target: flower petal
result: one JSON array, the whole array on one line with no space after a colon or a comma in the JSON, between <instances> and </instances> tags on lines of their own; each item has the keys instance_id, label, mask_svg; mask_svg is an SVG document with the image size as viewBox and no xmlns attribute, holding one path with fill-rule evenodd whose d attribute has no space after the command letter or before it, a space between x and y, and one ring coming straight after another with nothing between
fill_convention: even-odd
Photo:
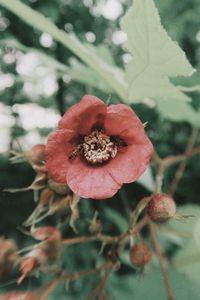
<instances>
[{"instance_id":1,"label":"flower petal","mask_svg":"<svg viewBox=\"0 0 200 300\"><path fill-rule=\"evenodd\" d=\"M122 184L117 183L107 171L105 166L100 167L100 166L96 167L90 166L80 160L78 157L74 163L68 168L67 175L67 183L72 191L81 197L85 198L102 199L110 198L118 191Z\"/></svg>"},{"instance_id":2,"label":"flower petal","mask_svg":"<svg viewBox=\"0 0 200 300\"><path fill-rule=\"evenodd\" d=\"M71 138L72 140L75 134L72 130L58 130L50 134L46 147L45 153L47 170L48 170L48 174L51 178L57 182L62 183L66 183L66 174L68 166L70 162L68 157L69 155L73 150L73 146L70 142Z\"/></svg>"},{"instance_id":3,"label":"flower petal","mask_svg":"<svg viewBox=\"0 0 200 300\"><path fill-rule=\"evenodd\" d=\"M108 107L107 112L106 118L104 124L105 130L108 135L115 136L119 136L126 141L127 144L131 144L143 139L144 133L144 127L141 121L140 120L131 108L126 105L122 104L118 104L116 105L112 105Z\"/></svg>"},{"instance_id":4,"label":"flower petal","mask_svg":"<svg viewBox=\"0 0 200 300\"><path fill-rule=\"evenodd\" d=\"M62 118L59 123L59 128L64 129L68 129L73 130L77 132L81 135L85 134L89 134L91 132L91 128L96 124L101 123L104 121L107 110L107 108L103 101L96 97L91 95L85 95L82 99L81 101L69 108Z\"/></svg>"},{"instance_id":5,"label":"flower petal","mask_svg":"<svg viewBox=\"0 0 200 300\"><path fill-rule=\"evenodd\" d=\"M109 162L106 166L107 167L109 172L112 176L119 184L132 182L138 179L144 172L151 157L153 151L153 147L150 141L147 136L143 135L143 143L140 143L128 146L123 148L119 150L117 156Z\"/></svg>"}]
</instances>

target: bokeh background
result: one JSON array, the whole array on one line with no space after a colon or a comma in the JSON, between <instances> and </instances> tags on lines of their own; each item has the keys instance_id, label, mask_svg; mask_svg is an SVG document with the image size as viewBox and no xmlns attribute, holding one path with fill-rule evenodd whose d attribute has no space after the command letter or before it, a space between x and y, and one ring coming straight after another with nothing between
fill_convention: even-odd
<instances>
[{"instance_id":1,"label":"bokeh background","mask_svg":"<svg viewBox=\"0 0 200 300\"><path fill-rule=\"evenodd\" d=\"M0 160L0 235L7 238L12 237L16 239L20 247L27 245L33 241L16 229L28 216L36 205L32 191L14 194L5 192L4 188L15 188L29 186L33 180L35 173L27 163L12 165L9 160L11 150L19 149L19 145L25 151L31 148L34 144L46 141L49 133L55 128L60 117L68 108L82 98L83 94L93 94L106 101L119 101L116 95L103 92L92 83L88 84L84 79L88 71L82 63L69 51L57 42L47 33L42 33L29 26L8 11L0 7ZM133 1L127 0L22 0L28 5L51 19L61 28L68 32L75 32L81 41L90 43L98 47L99 51L105 54L110 61L114 60L117 65L121 67L130 60L130 55L126 50L124 46L127 36L120 28L119 20ZM200 0L155 0L161 16L162 23L172 38L178 42L185 52L192 65L198 68L200 61ZM142 197L149 194L153 184L153 173L149 168L140 181L126 186L113 199L103 202L85 200L81 202L81 217L78 225L81 234L87 232L87 219L91 217L96 209L100 211L100 216L103 221L105 233L118 234L127 226L127 208L134 208L135 204ZM161 157L171 154L178 154L183 153L192 129L188 123L175 123L164 120L153 108L138 104L133 107L144 123L148 121L147 132ZM199 204L200 186L200 159L195 157L189 160L183 176L174 197L178 205L189 204ZM94 266L99 249L99 244L74 247L65 250L63 263L68 271L72 271ZM56 295L61 299L66 299L64 295L68 295L69 299L84 299L91 286L82 281L58 288ZM45 282L46 278L41 277L28 279L23 288L33 288ZM177 167L168 169L164 182L164 191L166 191ZM119 272L119 276L128 275L135 272L128 264L125 256L125 263ZM192 104L197 110L200 106L199 93L192 93ZM122 287L115 299L129 299L127 289ZM68 67L68 71L57 67L55 60L60 62ZM175 242L170 244L169 251L174 252L178 246ZM5 286L5 282L0 289L5 290L13 289L14 284ZM68 235L72 234L71 230L64 228L64 234ZM55 224L54 218L48 218L48 224ZM92 278L89 283L94 284L96 278ZM10 279L17 277L17 273Z\"/></svg>"}]
</instances>

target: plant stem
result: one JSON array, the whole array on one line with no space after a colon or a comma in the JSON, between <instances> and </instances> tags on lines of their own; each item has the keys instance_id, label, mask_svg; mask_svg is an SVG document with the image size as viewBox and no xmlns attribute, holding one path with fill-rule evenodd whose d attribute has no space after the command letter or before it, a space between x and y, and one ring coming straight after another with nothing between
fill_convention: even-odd
<instances>
[{"instance_id":1,"label":"plant stem","mask_svg":"<svg viewBox=\"0 0 200 300\"><path fill-rule=\"evenodd\" d=\"M168 278L167 273L165 269L163 258L161 249L158 241L157 238L155 230L154 225L151 221L149 221L149 225L150 233L153 245L157 255L159 262L165 285L167 294L168 300L175 300L175 297L171 288L170 283Z\"/></svg>"},{"instance_id":2,"label":"plant stem","mask_svg":"<svg viewBox=\"0 0 200 300\"><path fill-rule=\"evenodd\" d=\"M169 195L170 193L173 197L173 193L174 194L176 190L180 180L184 172L186 165L186 161L182 161L179 165L179 167L178 167L173 180L170 186L169 191ZM198 136L198 130L199 129L193 128L189 139L187 144L185 153L190 152L192 150L193 146L195 143Z\"/></svg>"}]
</instances>

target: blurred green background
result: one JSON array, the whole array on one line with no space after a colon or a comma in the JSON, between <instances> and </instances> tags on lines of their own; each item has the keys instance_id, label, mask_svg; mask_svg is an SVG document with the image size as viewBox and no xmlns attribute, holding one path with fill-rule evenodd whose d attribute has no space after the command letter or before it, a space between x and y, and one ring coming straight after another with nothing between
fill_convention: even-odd
<instances>
[{"instance_id":1,"label":"blurred green background","mask_svg":"<svg viewBox=\"0 0 200 300\"><path fill-rule=\"evenodd\" d=\"M84 79L88 71L72 53L52 39L48 33L42 33L32 28L8 11L1 8L0 17L0 147L0 236L15 238L21 248L33 241L16 229L30 214L35 205L32 192L10 194L2 190L6 188L29 186L35 175L31 168L27 164L13 165L9 162L10 150L19 149L16 139L24 150L28 150L36 143L46 141L48 133L55 128L60 117L66 109L81 99L84 94L93 94L106 101L109 97L111 102L120 101L116 95L103 92L92 84L86 83ZM130 58L124 46L126 35L119 27L119 20L131 4L131 0L24 0L23 2L51 19L56 24L67 32L75 32L82 42L87 42L98 47L99 51L106 55L107 59L114 60L117 65L123 68ZM118 234L124 230L128 223L127 208L134 208L138 200L150 193L152 187L154 173L149 169L143 178L138 182L125 186L113 199L101 202L88 200L83 200L80 205L81 217L78 223L80 234L86 234L88 225L87 219L92 217L97 208L104 225L104 231L109 234ZM156 0L155 2L160 12L162 23L169 34L182 47L193 67L198 67L200 63L200 0ZM184 123L175 123L164 120L154 109L136 103L133 107L143 122L148 121L147 132L161 157L173 154L183 153L192 130L191 125ZM164 299L162 283L159 291L153 295L149 294L149 287L161 280L156 263L149 271L149 276L140 279L138 283L130 278L136 272L130 265L127 258L128 249L123 258L124 263L117 275L112 277L109 292L113 299L145 299L145 293L150 295L148 299ZM200 185L200 160L198 156L189 160L184 174L175 194L175 198L178 205L189 204L199 205ZM64 250L62 263L68 272L87 268L94 267L96 262L102 260L98 255L101 246L96 243L70 247ZM63 285L56 290L56 294L48 299L85 299L91 289L99 279L94 277L69 284L69 287ZM176 279L173 284L179 292L178 299L188 299L190 294L190 281L180 273L180 283ZM164 246L170 254L175 252L180 246L180 238L165 237L161 239ZM24 288L39 286L48 279L41 276L37 278L31 278L25 282ZM165 177L163 191L167 191L177 166L168 170ZM200 106L199 93L192 93L192 104L197 110ZM58 69L54 59L70 67L69 73ZM69 229L63 228L64 235L73 235ZM1 290L13 289L15 285L9 285ZM48 224L55 224L55 220L49 217ZM188 291L184 295L185 281L188 286ZM199 297L193 299L200 299L200 289L196 291ZM141 290L146 287L143 296ZM172 280L177 276L172 274ZM196 289L191 285L191 291ZM200 142L199 136L196 143ZM118 281L120 277L120 289Z\"/></svg>"}]
</instances>

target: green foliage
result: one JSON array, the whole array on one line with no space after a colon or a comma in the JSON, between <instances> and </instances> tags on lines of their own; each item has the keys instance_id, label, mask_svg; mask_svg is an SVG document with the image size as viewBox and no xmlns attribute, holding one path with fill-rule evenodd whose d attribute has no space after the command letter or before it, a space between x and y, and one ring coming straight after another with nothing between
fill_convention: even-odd
<instances>
[{"instance_id":1,"label":"green foliage","mask_svg":"<svg viewBox=\"0 0 200 300\"><path fill-rule=\"evenodd\" d=\"M192 127L200 128L199 112L196 108L200 105L199 96L200 73L196 72L193 76L189 77L193 70L184 53L169 36L178 41L195 67L199 70L199 46L196 37L200 25L198 0L172 1L154 0L159 10L159 14L152 0L135 0L121 23L128 36L128 50L134 56L123 71L122 57L128 52L124 47L112 44L112 34L119 29L119 20L110 22L102 17L90 14L91 9L84 6L82 1L64 0L47 1L11 0L0 0L0 4L4 8L2 15L9 19L10 25L7 30L2 32L0 44L2 50L0 57L3 73L12 75L14 85L1 91L1 97L15 121L14 107L15 103L25 103L35 101L42 106L59 108L60 113L80 99L84 93L92 93L105 100L111 95L110 102L121 101L131 104L141 102L133 107L144 122L149 121L146 129L161 157L176 153L183 153ZM186 233L189 237L181 237L173 233L159 233L159 240L162 247L174 260L176 270L173 274L169 272L170 281L178 300L190 299L195 300L199 299L200 238L199 233L200 221L199 206L187 205L178 211L185 215L195 215L182 222L175 221L170 223L170 229ZM128 210L133 209L139 200L153 190L154 177L150 168L136 183L126 186L112 199L105 202L92 202L82 199L80 206L80 219L78 224L79 234L88 235L88 218L92 217L97 209L104 226L103 233L117 235L127 229L128 223ZM122 268L109 279L108 290L110 297L117 300L122 299L164 299L166 295L160 271L150 265L143 276L136 276L129 262L129 252L126 248L121 256ZM33 240L21 234L18 230L14 231L28 216L35 206L32 193L8 194L4 192L0 196L1 210L1 234L16 239L21 248L32 244ZM55 77L59 90L49 97L39 96L36 100L25 94L23 88L25 83L38 80L37 76L31 73L25 76L16 72L17 62L5 64L4 55L15 53L19 56L32 53L38 57L41 67L45 67ZM99 252L102 244L94 242L65 248L62 257L62 263L65 270L69 272L91 268L100 262ZM199 159L194 158L186 169L175 197L178 203L198 202L199 188ZM10 165L6 158L0 160L1 168L1 189L28 186L35 176L28 166ZM69 283L68 287L60 285L48 299L87 299L89 292L98 284L99 276L91 276L83 280ZM20 137L28 133L21 125L19 116L19 121L10 132L10 148L15 147L13 138ZM53 38L53 46L45 48L40 45L39 40L41 32L48 32ZM168 190L169 184L174 175L176 168L172 168L165 176L164 191ZM85 43L85 34L88 30L95 33L96 39L93 45ZM46 282L45 275L35 280L30 280L30 288L35 288ZM37 128L41 137L46 137L51 130L51 123L48 128ZM62 232L69 237L73 235L72 230L65 227ZM48 224L55 224L55 220L50 218ZM127 9L128 1L124 1L124 10ZM163 28L158 14L169 34ZM145 104L153 104L150 108ZM34 121L36 128L38 119ZM94 6L98 1L92 1ZM66 27L72 29L63 31Z\"/></svg>"},{"instance_id":2,"label":"green foliage","mask_svg":"<svg viewBox=\"0 0 200 300\"><path fill-rule=\"evenodd\" d=\"M182 93L169 81L168 77L183 76L190 76L194 71L193 69L187 60L184 53L175 42L172 41L161 25L159 16L156 8L152 0L135 0L132 7L122 21L122 29L128 33L128 48L133 55L133 59L128 65L126 71L126 77L129 83L128 92L128 98L129 102L133 102L140 101L145 98L161 99L168 100L188 100L188 97Z\"/></svg>"},{"instance_id":3,"label":"green foliage","mask_svg":"<svg viewBox=\"0 0 200 300\"><path fill-rule=\"evenodd\" d=\"M200 262L200 234L199 236L200 228L200 210L199 206L195 205L188 205L181 207L177 212L181 215L186 216L184 223L176 221L171 222L170 227L176 231L185 233L186 237L182 239L182 246L177 252L174 258L174 263L177 270L185 274L195 281L199 284L200 282L199 274Z\"/></svg>"},{"instance_id":4,"label":"green foliage","mask_svg":"<svg viewBox=\"0 0 200 300\"><path fill-rule=\"evenodd\" d=\"M121 277L112 276L109 287L109 291L113 298L113 300L118 300L120 299L127 300L131 299L136 300L146 300L148 296L148 300L162 299L166 299L166 294L162 279L162 276L160 270L156 268L152 268L151 270L147 270L142 278L139 276L134 278L132 275ZM169 276L172 287L175 292L175 296L177 300L186 300L190 299L193 300L197 300L199 296L199 286L194 282L188 278L188 277L177 272L168 272Z\"/></svg>"}]
</instances>

